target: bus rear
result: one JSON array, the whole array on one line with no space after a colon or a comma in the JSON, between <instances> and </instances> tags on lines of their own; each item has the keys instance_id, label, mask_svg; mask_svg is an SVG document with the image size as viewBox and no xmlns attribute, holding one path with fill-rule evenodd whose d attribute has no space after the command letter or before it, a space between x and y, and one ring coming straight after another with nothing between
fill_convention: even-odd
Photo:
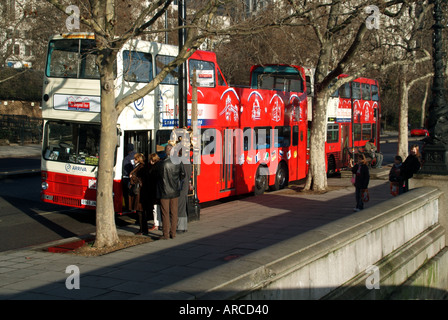
<instances>
[{"instance_id":1,"label":"bus rear","mask_svg":"<svg viewBox=\"0 0 448 320\"><path fill-rule=\"evenodd\" d=\"M365 78L357 78L351 82L347 83L339 88L329 99L327 105L327 131L326 142L327 172L332 173L350 165L353 154L363 150L364 146L370 139L374 139L375 146L380 150L380 119L381 113L378 82L376 80ZM341 77L346 77L346 75L341 75Z\"/></svg>"}]
</instances>

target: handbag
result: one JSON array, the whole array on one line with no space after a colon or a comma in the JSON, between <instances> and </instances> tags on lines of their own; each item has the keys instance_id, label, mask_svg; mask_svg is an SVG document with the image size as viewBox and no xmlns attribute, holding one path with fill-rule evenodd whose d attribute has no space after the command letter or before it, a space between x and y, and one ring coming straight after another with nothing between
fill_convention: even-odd
<instances>
[{"instance_id":1,"label":"handbag","mask_svg":"<svg viewBox=\"0 0 448 320\"><path fill-rule=\"evenodd\" d=\"M369 193L368 189L362 189L361 192L361 197L363 202L368 202L370 198L369 197Z\"/></svg>"},{"instance_id":2,"label":"handbag","mask_svg":"<svg viewBox=\"0 0 448 320\"><path fill-rule=\"evenodd\" d=\"M354 185L356 180L356 176L354 173L351 178L351 182L353 186Z\"/></svg>"},{"instance_id":3,"label":"handbag","mask_svg":"<svg viewBox=\"0 0 448 320\"><path fill-rule=\"evenodd\" d=\"M130 187L131 190L134 195L138 195L140 191L140 183L137 182L136 184L131 184Z\"/></svg>"},{"instance_id":4,"label":"handbag","mask_svg":"<svg viewBox=\"0 0 448 320\"><path fill-rule=\"evenodd\" d=\"M391 195L395 197L396 196L398 195L399 191L399 183L397 182L390 182L390 191Z\"/></svg>"}]
</instances>

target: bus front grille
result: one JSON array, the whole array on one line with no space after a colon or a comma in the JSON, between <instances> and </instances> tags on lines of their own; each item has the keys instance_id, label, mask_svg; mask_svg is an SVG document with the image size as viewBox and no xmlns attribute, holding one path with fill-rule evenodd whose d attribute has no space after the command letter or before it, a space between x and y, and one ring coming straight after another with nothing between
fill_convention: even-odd
<instances>
[{"instance_id":1,"label":"bus front grille","mask_svg":"<svg viewBox=\"0 0 448 320\"><path fill-rule=\"evenodd\" d=\"M53 200L54 203L68 206L81 207L81 200L79 199L72 198L68 197L58 196L54 195Z\"/></svg>"}]
</instances>

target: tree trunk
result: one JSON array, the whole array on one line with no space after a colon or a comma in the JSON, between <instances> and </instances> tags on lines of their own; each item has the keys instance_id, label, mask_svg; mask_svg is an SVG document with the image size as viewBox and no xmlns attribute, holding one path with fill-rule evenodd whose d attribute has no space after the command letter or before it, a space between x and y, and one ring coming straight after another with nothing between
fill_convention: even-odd
<instances>
[{"instance_id":1,"label":"tree trunk","mask_svg":"<svg viewBox=\"0 0 448 320\"><path fill-rule=\"evenodd\" d=\"M327 190L327 179L325 167L325 144L326 122L326 102L328 98L323 90L320 92L316 93L313 99L313 105L312 126L310 132L311 135L310 140L310 162L309 169L304 190L323 191Z\"/></svg>"},{"instance_id":2,"label":"tree trunk","mask_svg":"<svg viewBox=\"0 0 448 320\"><path fill-rule=\"evenodd\" d=\"M97 186L96 228L96 236L95 247L101 247L112 246L119 242L118 234L115 223L115 217L113 195L113 184L114 162L117 143L117 115L115 107L115 103L113 63L107 63L114 59L102 59L108 62L100 68L101 78L101 134Z\"/></svg>"},{"instance_id":3,"label":"tree trunk","mask_svg":"<svg viewBox=\"0 0 448 320\"><path fill-rule=\"evenodd\" d=\"M420 126L423 127L425 126L426 108L426 104L429 91L430 87L430 81L427 81L426 86L425 92L421 107L421 117Z\"/></svg>"},{"instance_id":4,"label":"tree trunk","mask_svg":"<svg viewBox=\"0 0 448 320\"><path fill-rule=\"evenodd\" d=\"M402 65L400 68L400 74L401 72L400 81L399 95L400 100L399 109L399 114L398 150L397 154L401 156L403 160L407 157L408 153L408 92L409 88L407 82L408 65Z\"/></svg>"}]
</instances>

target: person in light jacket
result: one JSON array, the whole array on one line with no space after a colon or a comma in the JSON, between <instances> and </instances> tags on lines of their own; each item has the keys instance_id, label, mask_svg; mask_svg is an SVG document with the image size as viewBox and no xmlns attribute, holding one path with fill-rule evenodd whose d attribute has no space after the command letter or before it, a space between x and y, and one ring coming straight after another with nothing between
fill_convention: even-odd
<instances>
[{"instance_id":1,"label":"person in light jacket","mask_svg":"<svg viewBox=\"0 0 448 320\"><path fill-rule=\"evenodd\" d=\"M156 192L157 197L160 201L162 216L162 225L163 235L161 239L175 238L178 221L178 201L180 194L181 181L185 178L185 173L183 165L181 163L177 164L173 163L171 158L173 146L169 143L165 148L166 157L163 161L159 161L156 165L156 175L157 177Z\"/></svg>"}]
</instances>

